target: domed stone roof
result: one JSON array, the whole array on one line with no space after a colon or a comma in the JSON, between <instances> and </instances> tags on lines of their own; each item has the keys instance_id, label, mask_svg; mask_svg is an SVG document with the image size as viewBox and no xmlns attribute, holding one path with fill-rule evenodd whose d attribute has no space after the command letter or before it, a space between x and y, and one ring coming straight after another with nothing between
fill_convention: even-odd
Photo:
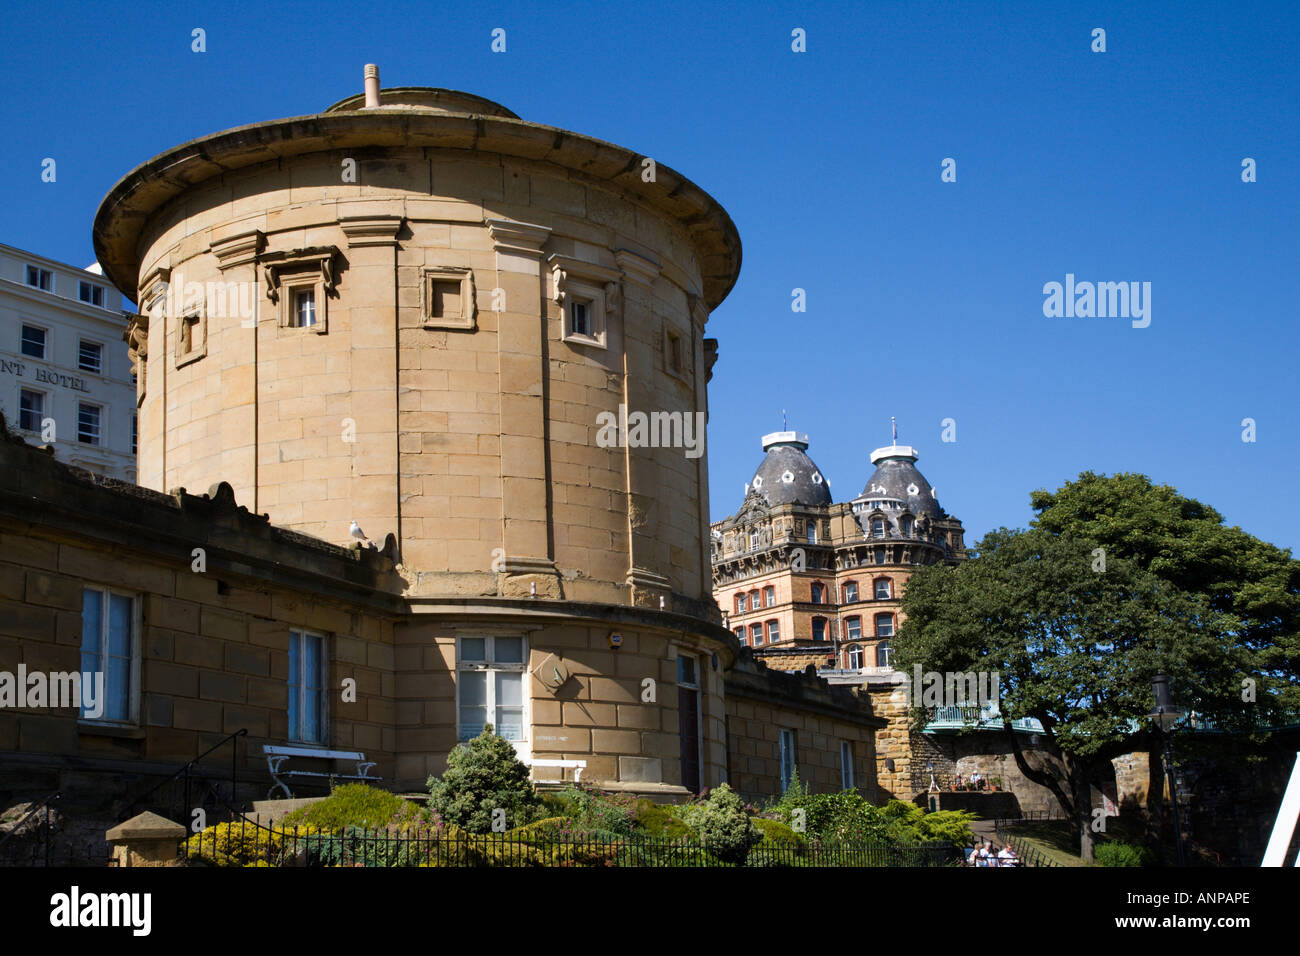
<instances>
[{"instance_id":1,"label":"domed stone roof","mask_svg":"<svg viewBox=\"0 0 1300 956\"><path fill-rule=\"evenodd\" d=\"M806 505L829 505L832 501L828 483L816 465L806 453L809 442L806 434L783 430L763 436L762 443L766 455L745 490L746 495L751 489L764 496L770 506L796 503Z\"/></svg>"},{"instance_id":2,"label":"domed stone roof","mask_svg":"<svg viewBox=\"0 0 1300 956\"><path fill-rule=\"evenodd\" d=\"M874 450L871 455L871 462L877 466L859 497L869 502L883 500L901 502L916 516L925 514L935 518L945 515L930 484L914 465L919 455L913 447L893 444Z\"/></svg>"}]
</instances>

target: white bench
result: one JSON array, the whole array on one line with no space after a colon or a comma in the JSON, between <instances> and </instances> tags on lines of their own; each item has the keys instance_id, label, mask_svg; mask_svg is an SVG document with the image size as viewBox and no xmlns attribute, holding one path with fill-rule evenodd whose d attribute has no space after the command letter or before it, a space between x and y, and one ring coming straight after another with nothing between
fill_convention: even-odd
<instances>
[{"instance_id":1,"label":"white bench","mask_svg":"<svg viewBox=\"0 0 1300 956\"><path fill-rule=\"evenodd\" d=\"M521 762L531 767L539 767L569 769L574 769L574 783L580 782L580 775L587 765L586 760L536 759L531 758Z\"/></svg>"},{"instance_id":2,"label":"white bench","mask_svg":"<svg viewBox=\"0 0 1300 956\"><path fill-rule=\"evenodd\" d=\"M292 793L281 777L307 777L340 778L352 780L379 780L383 778L369 774L369 770L377 764L373 761L366 761L364 753L297 746L276 746L266 745L263 749L267 757L270 774L275 783L267 792L270 800L276 789L282 789L287 799L292 797ZM285 761L293 757L316 759L356 761L356 774L344 774L297 770L281 770Z\"/></svg>"}]
</instances>

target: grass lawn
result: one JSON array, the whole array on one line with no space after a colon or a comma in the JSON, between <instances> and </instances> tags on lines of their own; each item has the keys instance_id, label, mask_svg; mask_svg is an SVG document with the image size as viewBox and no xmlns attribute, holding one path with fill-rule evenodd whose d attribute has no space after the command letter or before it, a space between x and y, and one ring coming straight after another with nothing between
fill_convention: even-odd
<instances>
[{"instance_id":1,"label":"grass lawn","mask_svg":"<svg viewBox=\"0 0 1300 956\"><path fill-rule=\"evenodd\" d=\"M1014 824L1008 832L1061 866L1079 867L1088 865L1078 855L1078 839L1065 821L1039 821Z\"/></svg>"}]
</instances>

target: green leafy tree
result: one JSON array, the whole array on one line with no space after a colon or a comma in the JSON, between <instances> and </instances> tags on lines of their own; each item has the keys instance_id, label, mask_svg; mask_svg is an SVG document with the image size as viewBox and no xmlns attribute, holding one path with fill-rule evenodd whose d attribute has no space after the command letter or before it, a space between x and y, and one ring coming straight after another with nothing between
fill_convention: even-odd
<instances>
[{"instance_id":1,"label":"green leafy tree","mask_svg":"<svg viewBox=\"0 0 1300 956\"><path fill-rule=\"evenodd\" d=\"M1038 514L1031 525L1056 536L1088 539L1104 550L1107 561L1115 557L1131 560L1153 575L1187 593L1206 597L1212 610L1233 618L1237 646L1246 653L1247 676L1257 683L1254 706L1241 708L1242 694L1236 694L1236 706L1218 715L1221 722L1241 729L1287 721L1300 707L1300 564L1290 553L1225 523L1212 507L1181 495L1169 485L1154 485L1145 475L1126 473L1108 477L1087 471L1055 492L1034 491L1030 502Z\"/></svg>"},{"instance_id":2,"label":"green leafy tree","mask_svg":"<svg viewBox=\"0 0 1300 956\"><path fill-rule=\"evenodd\" d=\"M441 778L429 777L430 794L428 807L445 821L473 833L491 833L494 811L505 811L505 828L509 829L529 823L537 814L541 805L530 780L528 768L518 759L510 742L494 734L489 723L479 736L457 747L449 754L447 770Z\"/></svg>"},{"instance_id":3,"label":"green leafy tree","mask_svg":"<svg viewBox=\"0 0 1300 956\"><path fill-rule=\"evenodd\" d=\"M994 530L978 544L978 557L956 566L927 566L911 578L901 608L907 619L898 634L896 666L907 674L919 663L924 671L997 671L1004 726L1019 769L1028 778L1050 789L1075 826L1083 859L1092 860L1091 784L1108 776L1112 758L1150 746L1151 675L1169 673L1175 694L1200 693L1208 713L1239 713L1243 656L1234 636L1235 619L1212 608L1206 596L1186 593L1128 559L1108 555L1104 571L1094 570L1096 542L1039 528L1027 531ZM1065 778L1028 761L1010 721L1037 717L1044 729L1046 749L1060 759ZM923 723L927 715L917 710L915 720Z\"/></svg>"}]
</instances>

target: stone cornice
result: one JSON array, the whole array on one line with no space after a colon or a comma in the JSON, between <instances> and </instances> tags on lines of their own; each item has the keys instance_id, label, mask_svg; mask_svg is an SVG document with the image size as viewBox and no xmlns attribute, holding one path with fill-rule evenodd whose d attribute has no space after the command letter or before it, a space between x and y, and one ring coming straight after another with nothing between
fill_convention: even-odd
<instances>
[{"instance_id":1,"label":"stone cornice","mask_svg":"<svg viewBox=\"0 0 1300 956\"><path fill-rule=\"evenodd\" d=\"M542 247L551 234L551 227L511 220L488 219L486 223L496 251L540 258Z\"/></svg>"},{"instance_id":2,"label":"stone cornice","mask_svg":"<svg viewBox=\"0 0 1300 956\"><path fill-rule=\"evenodd\" d=\"M223 272L230 268L253 262L265 246L266 238L263 232L257 229L250 229L211 243L209 248L218 261L218 267Z\"/></svg>"},{"instance_id":3,"label":"stone cornice","mask_svg":"<svg viewBox=\"0 0 1300 956\"><path fill-rule=\"evenodd\" d=\"M349 247L396 245L397 241L396 236L403 223L403 217L395 215L340 215L338 222L347 238Z\"/></svg>"},{"instance_id":4,"label":"stone cornice","mask_svg":"<svg viewBox=\"0 0 1300 956\"><path fill-rule=\"evenodd\" d=\"M726 297L739 275L742 245L734 224L723 208L701 188L663 163L657 163L654 182L642 181L641 154L587 136L510 117L451 112L358 109L282 119L239 127L182 144L136 167L112 188L97 210L94 227L94 250L108 280L120 289L136 289L142 230L151 217L173 198L208 181L241 169L339 149L344 144L360 147L461 149L477 154L491 153L545 162L565 171L572 178L591 182L644 203L681 228L693 246L703 279L705 303L711 311Z\"/></svg>"}]
</instances>

